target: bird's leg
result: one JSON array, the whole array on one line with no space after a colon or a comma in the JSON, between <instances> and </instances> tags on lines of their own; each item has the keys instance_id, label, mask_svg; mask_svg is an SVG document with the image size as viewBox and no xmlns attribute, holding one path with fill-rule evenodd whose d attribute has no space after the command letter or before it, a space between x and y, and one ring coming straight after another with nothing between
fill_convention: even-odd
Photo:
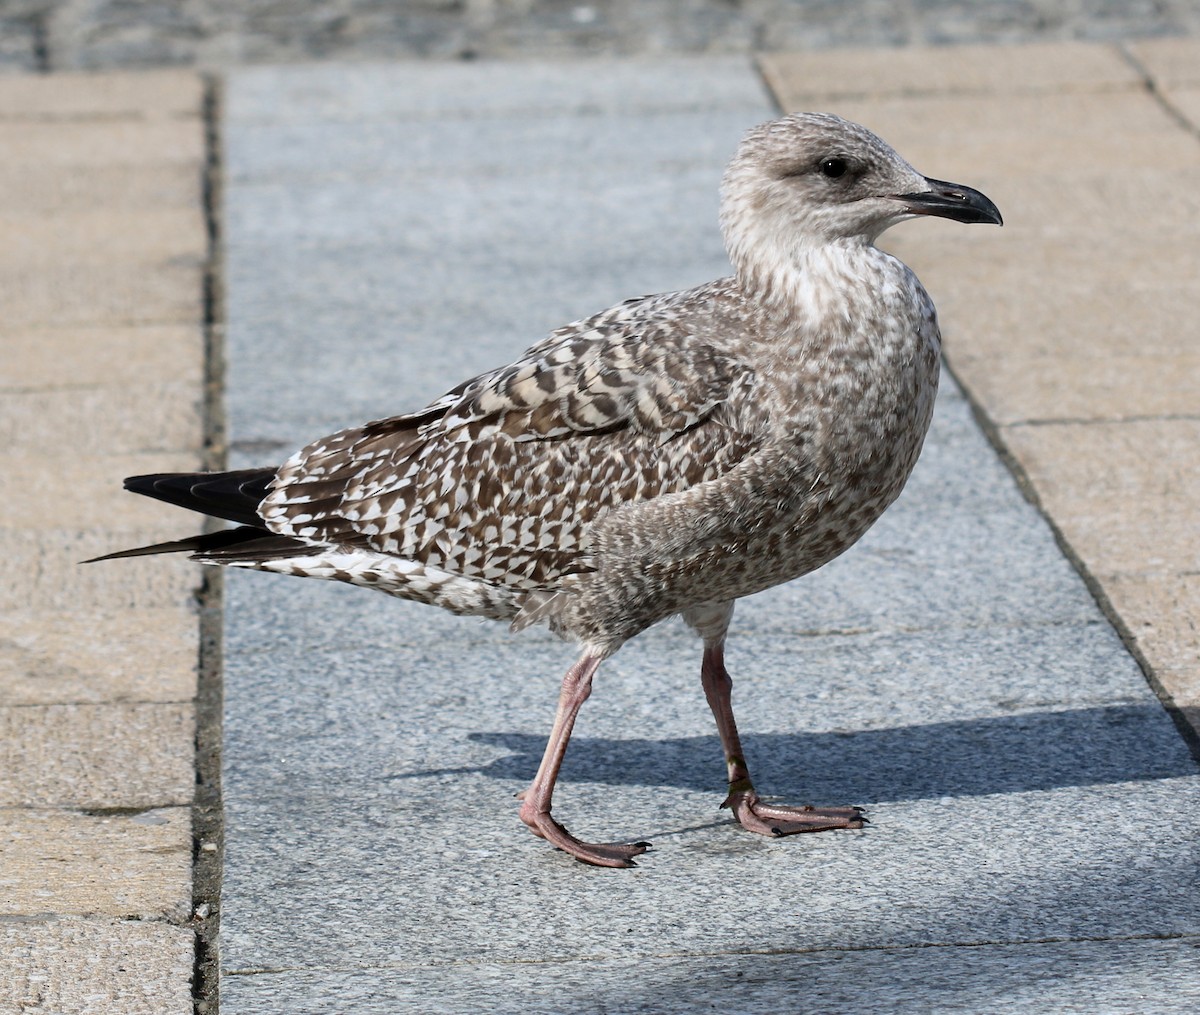
<instances>
[{"instance_id":1,"label":"bird's leg","mask_svg":"<svg viewBox=\"0 0 1200 1015\"><path fill-rule=\"evenodd\" d=\"M520 818L534 833L583 862L604 867L636 867L633 857L644 852L651 843L587 843L576 838L551 816L552 794L578 711L591 692L592 679L602 660L602 655L585 652L564 677L555 721L542 761L531 785L522 795Z\"/></svg>"},{"instance_id":2,"label":"bird's leg","mask_svg":"<svg viewBox=\"0 0 1200 1015\"><path fill-rule=\"evenodd\" d=\"M764 835L779 836L841 828L860 828L863 824L861 809L854 807L815 808L811 806L793 807L766 804L759 799L751 781L734 719L731 702L732 681L724 665L723 639L712 643L706 642L702 665L702 682L707 699L716 721L728 767L729 794L721 806L730 808L741 825L751 831Z\"/></svg>"}]
</instances>

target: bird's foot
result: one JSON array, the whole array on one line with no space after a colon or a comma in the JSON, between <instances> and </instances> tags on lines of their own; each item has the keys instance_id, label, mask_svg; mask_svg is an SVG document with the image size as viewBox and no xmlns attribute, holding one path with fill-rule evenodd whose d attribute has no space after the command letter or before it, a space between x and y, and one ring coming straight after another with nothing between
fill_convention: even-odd
<instances>
[{"instance_id":1,"label":"bird's foot","mask_svg":"<svg viewBox=\"0 0 1200 1015\"><path fill-rule=\"evenodd\" d=\"M753 789L738 789L732 791L721 806L732 809L739 823L749 831L774 837L843 828L861 828L866 822L862 808L849 806L843 807L815 807L811 806L793 807L763 803Z\"/></svg>"},{"instance_id":2,"label":"bird's foot","mask_svg":"<svg viewBox=\"0 0 1200 1015\"><path fill-rule=\"evenodd\" d=\"M549 812L542 812L522 807L520 817L533 833L582 862L596 866L622 868L638 866L632 858L643 853L652 845L648 842L620 843L590 843L581 841L569 833L564 826L555 820Z\"/></svg>"}]
</instances>

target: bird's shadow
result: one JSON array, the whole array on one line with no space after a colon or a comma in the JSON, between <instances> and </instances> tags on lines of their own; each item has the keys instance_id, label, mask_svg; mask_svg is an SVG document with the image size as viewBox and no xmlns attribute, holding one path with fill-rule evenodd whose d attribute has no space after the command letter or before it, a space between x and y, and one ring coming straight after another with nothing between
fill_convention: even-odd
<instances>
[{"instance_id":1,"label":"bird's shadow","mask_svg":"<svg viewBox=\"0 0 1200 1015\"><path fill-rule=\"evenodd\" d=\"M743 734L743 743L751 771L762 792L801 793L806 800L858 802L999 794L1050 790L1061 787L1153 780L1197 774L1197 765L1158 705L1119 705L1017 714L850 732ZM579 737L573 740L562 771L562 780L618 785L673 787L702 791L720 789L725 771L716 735L709 737L617 739ZM521 733L483 732L471 734L469 738L510 752L476 771L497 779L526 781L536 769L546 742L543 737ZM409 772L408 778L432 773Z\"/></svg>"}]
</instances>

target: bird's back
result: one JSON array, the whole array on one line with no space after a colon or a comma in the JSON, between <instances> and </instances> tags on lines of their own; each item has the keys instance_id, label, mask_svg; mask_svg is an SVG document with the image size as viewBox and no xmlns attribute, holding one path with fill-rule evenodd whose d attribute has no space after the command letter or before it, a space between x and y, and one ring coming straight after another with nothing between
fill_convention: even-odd
<instances>
[{"instance_id":1,"label":"bird's back","mask_svg":"<svg viewBox=\"0 0 1200 1015\"><path fill-rule=\"evenodd\" d=\"M726 474L756 449L763 438L753 399L753 373L738 357L725 318L742 312L740 292L733 280L722 280L693 290L633 300L554 332L513 363L468 381L422 410L339 432L304 448L281 467L259 511L270 531L332 549L330 553L252 563L266 569L348 580L462 612L515 617L529 594L557 592L595 572L591 535L597 522L615 512L700 487ZM231 552L220 562L237 564Z\"/></svg>"},{"instance_id":2,"label":"bird's back","mask_svg":"<svg viewBox=\"0 0 1200 1015\"><path fill-rule=\"evenodd\" d=\"M347 581L465 613L529 623L541 620L577 639L617 644L659 619L699 602L736 598L814 569L853 543L899 492L919 448L932 400L929 348L936 350L936 326L921 307L891 326L913 333L887 372L913 375L876 386L879 322L860 322L831 346L817 324L791 313L767 312L731 278L682 292L633 300L558 330L511 364L467 381L423 410L340 432L306 447L281 467L260 512L271 532L326 549L301 556L247 562L247 566ZM905 414L895 399L921 402L917 417L880 427L880 420ZM848 455L838 442L858 441L860 451ZM804 344L824 350L820 358L805 353ZM878 457L879 475L863 476ZM236 547L220 562L236 564Z\"/></svg>"}]
</instances>

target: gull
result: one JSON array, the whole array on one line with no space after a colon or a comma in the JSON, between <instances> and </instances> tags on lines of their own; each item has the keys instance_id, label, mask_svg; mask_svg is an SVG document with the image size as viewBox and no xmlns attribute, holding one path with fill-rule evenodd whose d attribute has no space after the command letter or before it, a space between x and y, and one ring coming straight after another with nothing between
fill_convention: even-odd
<instances>
[{"instance_id":1,"label":"gull","mask_svg":"<svg viewBox=\"0 0 1200 1015\"><path fill-rule=\"evenodd\" d=\"M797 113L754 127L744 136L723 177L719 218L734 274L689 290L635 298L554 331L509 364L467 380L421 409L347 429L309 444L277 468L130 477L126 489L238 524L234 528L106 556L189 550L197 562L342 581L465 614L507 621L515 631L539 623L579 645L579 657L566 673L543 761L522 799L519 818L538 836L587 864L630 868L649 842L590 843L573 835L552 815L552 794L576 719L601 664L632 636L676 614L702 639L701 683L716 722L727 765L727 807L746 830L772 836L863 826L860 807L781 806L760 800L750 776L734 718L724 648L735 600L815 571L853 545L899 495L916 462L932 416L939 374L940 337L935 308L912 270L873 244L882 231L913 216L1002 225L997 206L975 189L925 177L868 129L827 113Z\"/></svg>"}]
</instances>

